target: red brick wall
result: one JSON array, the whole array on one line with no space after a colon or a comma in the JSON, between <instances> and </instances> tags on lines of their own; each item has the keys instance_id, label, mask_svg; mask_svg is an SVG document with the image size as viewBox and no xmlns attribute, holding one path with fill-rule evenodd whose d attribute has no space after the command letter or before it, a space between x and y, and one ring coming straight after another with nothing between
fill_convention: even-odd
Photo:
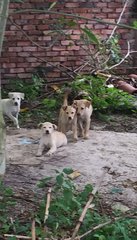
<instances>
[{"instance_id":1,"label":"red brick wall","mask_svg":"<svg viewBox=\"0 0 137 240\"><path fill-rule=\"evenodd\" d=\"M83 49L83 43L80 39L80 33L79 27L88 26L95 33L104 38L110 35L114 26L110 25L105 25L95 22L81 19L77 20L77 26L63 26L62 35L56 36L58 35L55 31L57 21L63 16L52 14L26 12L18 14L12 14L13 10L37 9L48 8L53 1L54 0L26 0L25 3L10 3L10 15L7 24L3 49L2 56L0 60L2 75L2 83L7 84L11 78L20 78L25 80L29 79L39 66L45 67L45 75L48 81L53 81L57 79L63 79L69 77L58 68L52 66L49 64L60 66L64 69L70 68L74 70L83 64L87 54ZM99 18L105 21L115 22L118 18L123 6L123 0L107 0L103 1L99 0L58 0L56 5L51 11L62 11L62 12L74 14L91 19L95 18ZM117 30L121 35L120 43L122 43L123 48L126 48L125 40L131 32L128 30L119 29ZM128 22L128 12L127 10L122 19L122 23ZM65 66L65 68L61 66Z\"/></svg>"}]
</instances>

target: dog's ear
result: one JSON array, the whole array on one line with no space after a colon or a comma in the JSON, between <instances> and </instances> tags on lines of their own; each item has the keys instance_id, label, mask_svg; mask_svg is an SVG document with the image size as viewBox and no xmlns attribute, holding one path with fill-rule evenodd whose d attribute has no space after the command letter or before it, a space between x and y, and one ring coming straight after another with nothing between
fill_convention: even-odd
<instances>
[{"instance_id":1,"label":"dog's ear","mask_svg":"<svg viewBox=\"0 0 137 240\"><path fill-rule=\"evenodd\" d=\"M14 94L11 92L10 93L9 91L8 96L11 100Z\"/></svg>"},{"instance_id":2,"label":"dog's ear","mask_svg":"<svg viewBox=\"0 0 137 240\"><path fill-rule=\"evenodd\" d=\"M91 102L87 100L86 99L85 106L85 107L89 108L91 104Z\"/></svg>"},{"instance_id":3,"label":"dog's ear","mask_svg":"<svg viewBox=\"0 0 137 240\"><path fill-rule=\"evenodd\" d=\"M39 123L38 126L40 129L43 125L43 123Z\"/></svg>"},{"instance_id":4,"label":"dog's ear","mask_svg":"<svg viewBox=\"0 0 137 240\"><path fill-rule=\"evenodd\" d=\"M77 100L74 100L72 106L73 107L76 109L77 107Z\"/></svg>"},{"instance_id":5,"label":"dog's ear","mask_svg":"<svg viewBox=\"0 0 137 240\"><path fill-rule=\"evenodd\" d=\"M52 124L55 131L56 129L57 131L57 126L54 124Z\"/></svg>"},{"instance_id":6,"label":"dog's ear","mask_svg":"<svg viewBox=\"0 0 137 240\"><path fill-rule=\"evenodd\" d=\"M24 95L25 97L24 93L20 93L20 96L23 101L24 99Z\"/></svg>"},{"instance_id":7,"label":"dog's ear","mask_svg":"<svg viewBox=\"0 0 137 240\"><path fill-rule=\"evenodd\" d=\"M62 108L65 112L67 108L67 106L62 106Z\"/></svg>"}]
</instances>

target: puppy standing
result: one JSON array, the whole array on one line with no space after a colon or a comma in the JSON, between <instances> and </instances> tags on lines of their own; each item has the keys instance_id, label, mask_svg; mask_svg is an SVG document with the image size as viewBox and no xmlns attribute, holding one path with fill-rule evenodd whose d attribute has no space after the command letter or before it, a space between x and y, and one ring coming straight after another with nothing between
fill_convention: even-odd
<instances>
[{"instance_id":1,"label":"puppy standing","mask_svg":"<svg viewBox=\"0 0 137 240\"><path fill-rule=\"evenodd\" d=\"M24 99L24 93L15 92L11 92L8 94L9 98L7 99L2 99L1 101L1 105L3 114L7 115L14 123L18 129L19 127L20 129L18 121L18 117L20 110L20 108L21 100Z\"/></svg>"},{"instance_id":2,"label":"puppy standing","mask_svg":"<svg viewBox=\"0 0 137 240\"><path fill-rule=\"evenodd\" d=\"M80 131L80 134L83 138L88 139L89 135L90 124L91 120L90 118L92 114L93 110L93 108L90 101L86 100L87 99L84 99L80 100L74 100L73 105L76 108L77 116L78 127Z\"/></svg>"},{"instance_id":3,"label":"puppy standing","mask_svg":"<svg viewBox=\"0 0 137 240\"><path fill-rule=\"evenodd\" d=\"M64 95L64 99L63 104L60 110L58 123L58 127L59 131L63 132L65 135L68 130L72 130L73 134L73 137L76 142L77 140L77 117L76 110L73 106L69 105L68 104L68 96L70 92L69 88Z\"/></svg>"},{"instance_id":4,"label":"puppy standing","mask_svg":"<svg viewBox=\"0 0 137 240\"><path fill-rule=\"evenodd\" d=\"M42 131L42 135L40 141L38 150L37 155L37 156L41 156L43 152L45 147L47 147L49 148L49 152L48 150L47 155L52 155L55 151L56 153L57 148L67 144L67 140L66 136L62 132L56 131L57 127L56 125L49 122L46 122L42 123L38 126L41 126Z\"/></svg>"}]
</instances>

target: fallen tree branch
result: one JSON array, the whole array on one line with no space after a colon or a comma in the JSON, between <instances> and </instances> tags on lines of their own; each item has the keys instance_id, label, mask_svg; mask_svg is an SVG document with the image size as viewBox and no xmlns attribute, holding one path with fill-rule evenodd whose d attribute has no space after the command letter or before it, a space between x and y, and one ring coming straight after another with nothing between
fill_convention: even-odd
<instances>
[{"instance_id":1,"label":"fallen tree branch","mask_svg":"<svg viewBox=\"0 0 137 240\"><path fill-rule=\"evenodd\" d=\"M93 200L95 195L97 192L103 180L105 175L108 171L108 169L109 168L105 167L103 172L97 183L95 187L89 196L89 199L84 208L77 224L72 235L71 240L74 240L79 229L82 223L87 211Z\"/></svg>"},{"instance_id":2,"label":"fallen tree branch","mask_svg":"<svg viewBox=\"0 0 137 240\"><path fill-rule=\"evenodd\" d=\"M48 218L49 214L49 210L51 198L51 193L52 189L50 188L48 189L47 198L47 202L45 210L44 223L45 223Z\"/></svg>"},{"instance_id":3,"label":"fallen tree branch","mask_svg":"<svg viewBox=\"0 0 137 240\"><path fill-rule=\"evenodd\" d=\"M107 221L108 222L102 223L94 227L90 230L81 235L77 236L75 239L75 240L79 240L88 235L94 231L102 228L103 227L108 225L114 222L121 220L123 218L132 217L131 213L127 214L122 215L124 216L114 218Z\"/></svg>"},{"instance_id":4,"label":"fallen tree branch","mask_svg":"<svg viewBox=\"0 0 137 240\"><path fill-rule=\"evenodd\" d=\"M31 230L32 240L36 240L36 235L35 224L35 220L33 218Z\"/></svg>"}]
</instances>

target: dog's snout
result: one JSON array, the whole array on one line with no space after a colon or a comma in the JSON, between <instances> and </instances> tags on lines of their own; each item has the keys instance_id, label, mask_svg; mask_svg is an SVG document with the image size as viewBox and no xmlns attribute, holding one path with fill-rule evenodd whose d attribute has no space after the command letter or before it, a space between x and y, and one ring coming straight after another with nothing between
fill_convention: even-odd
<instances>
[{"instance_id":1,"label":"dog's snout","mask_svg":"<svg viewBox=\"0 0 137 240\"><path fill-rule=\"evenodd\" d=\"M68 118L70 121L72 119L70 115Z\"/></svg>"},{"instance_id":2,"label":"dog's snout","mask_svg":"<svg viewBox=\"0 0 137 240\"><path fill-rule=\"evenodd\" d=\"M18 106L18 102L15 102L14 105L17 106Z\"/></svg>"},{"instance_id":3,"label":"dog's snout","mask_svg":"<svg viewBox=\"0 0 137 240\"><path fill-rule=\"evenodd\" d=\"M46 134L49 134L49 130L46 130Z\"/></svg>"},{"instance_id":4,"label":"dog's snout","mask_svg":"<svg viewBox=\"0 0 137 240\"><path fill-rule=\"evenodd\" d=\"M77 115L80 116L80 113L78 111Z\"/></svg>"}]
</instances>

